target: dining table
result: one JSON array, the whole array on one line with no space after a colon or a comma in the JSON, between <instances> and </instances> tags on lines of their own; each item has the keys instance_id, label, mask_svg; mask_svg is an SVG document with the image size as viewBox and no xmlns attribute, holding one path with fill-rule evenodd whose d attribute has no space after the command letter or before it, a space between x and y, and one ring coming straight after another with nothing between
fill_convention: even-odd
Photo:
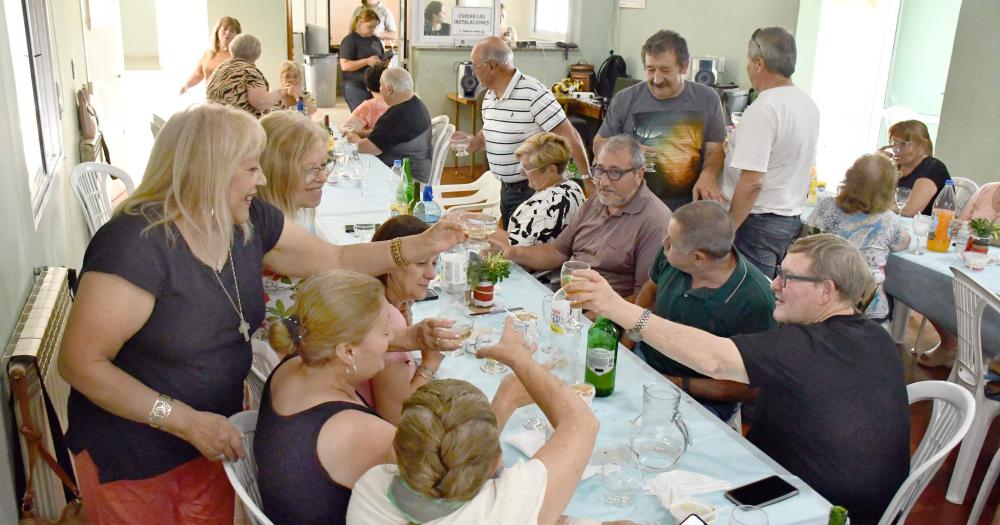
<instances>
[{"instance_id":1,"label":"dining table","mask_svg":"<svg viewBox=\"0 0 1000 525\"><path fill-rule=\"evenodd\" d=\"M672 470L696 473L726 483L733 488L771 476L778 476L792 484L799 492L786 500L763 507L771 524L826 524L831 505L818 493L765 454L736 431L647 365L624 346L619 346L615 390L610 396L594 399L591 406L601 425L590 464L597 464L603 452L629 446L630 427L643 408L643 384L658 383L674 390L680 396L679 411L689 430L691 442ZM392 172L373 157L361 155L368 163L363 187L341 179L327 185L320 205L316 211L316 226L321 235L337 244L350 244L361 241L347 230L346 226L364 223L378 224L388 219L396 181ZM599 520L631 520L638 523L667 525L676 522L656 495L638 489L629 505L619 506L607 503L602 474L598 473L581 480L565 512L569 516ZM474 316L474 334L486 330L501 331L508 310L520 309L537 314L542 311L543 299L552 294L551 290L518 265L512 264L511 275L496 286L494 312ZM441 378L459 378L470 382L492 398L504 375L486 373L472 351L461 355L445 358L437 374ZM506 441L523 433L526 419L540 414L533 404L517 410L501 433L503 460L505 467L529 458ZM691 496L712 505L719 511L717 524L728 524L734 505L726 499L723 489ZM435 316L456 303L442 299L417 302L413 308L414 321ZM583 364L586 350L586 331L591 322L584 320L575 362ZM544 348L548 330L544 325L539 331L539 344ZM644 480L652 480L656 474L646 472Z\"/></svg>"}]
</instances>

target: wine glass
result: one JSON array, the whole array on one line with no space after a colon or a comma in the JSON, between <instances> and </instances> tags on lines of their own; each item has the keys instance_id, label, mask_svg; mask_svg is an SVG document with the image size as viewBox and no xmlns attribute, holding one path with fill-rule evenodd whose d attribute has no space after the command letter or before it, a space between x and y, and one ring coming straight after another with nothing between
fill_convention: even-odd
<instances>
[{"instance_id":1,"label":"wine glass","mask_svg":"<svg viewBox=\"0 0 1000 525\"><path fill-rule=\"evenodd\" d=\"M895 191L895 202L898 209L898 213L901 217L901 212L909 198L911 193L911 188L897 187Z\"/></svg>"},{"instance_id":2,"label":"wine glass","mask_svg":"<svg viewBox=\"0 0 1000 525\"><path fill-rule=\"evenodd\" d=\"M486 330L475 337L475 349L477 353L482 349L497 344L500 335L494 330ZM507 372L510 369L504 364L491 358L485 358L480 366L482 372L493 375L500 374Z\"/></svg>"},{"instance_id":3,"label":"wine glass","mask_svg":"<svg viewBox=\"0 0 1000 525\"><path fill-rule=\"evenodd\" d=\"M465 341L469 339L472 334L474 327L474 323L473 318L459 311L456 307L443 313L438 317L454 322L448 330L456 335L456 338L461 340L461 343L457 349L448 351L441 351L447 357L460 357L464 352Z\"/></svg>"},{"instance_id":4,"label":"wine glass","mask_svg":"<svg viewBox=\"0 0 1000 525\"><path fill-rule=\"evenodd\" d=\"M733 509L730 523L734 525L768 525L769 521L766 513L763 509L750 505L739 505Z\"/></svg>"},{"instance_id":5,"label":"wine glass","mask_svg":"<svg viewBox=\"0 0 1000 525\"><path fill-rule=\"evenodd\" d=\"M582 261L574 260L570 260L565 262L564 262L561 268L560 278L561 286L564 287L570 283L573 278L572 273L577 270L587 270L591 269L590 264Z\"/></svg>"},{"instance_id":6,"label":"wine glass","mask_svg":"<svg viewBox=\"0 0 1000 525\"><path fill-rule=\"evenodd\" d=\"M469 155L468 148L472 141L472 137L467 135L453 137L450 142L450 147L455 153L455 157L465 157Z\"/></svg>"},{"instance_id":7,"label":"wine glass","mask_svg":"<svg viewBox=\"0 0 1000 525\"><path fill-rule=\"evenodd\" d=\"M922 246L926 241L926 237L930 230L933 223L933 218L929 216L921 214L916 214L913 219L913 226L916 242L915 255L923 255Z\"/></svg>"},{"instance_id":8,"label":"wine glass","mask_svg":"<svg viewBox=\"0 0 1000 525\"><path fill-rule=\"evenodd\" d=\"M459 215L460 225L470 240L467 248L472 251L480 251L489 247L485 239L497 231L499 219L497 216L481 212L466 212Z\"/></svg>"}]
</instances>

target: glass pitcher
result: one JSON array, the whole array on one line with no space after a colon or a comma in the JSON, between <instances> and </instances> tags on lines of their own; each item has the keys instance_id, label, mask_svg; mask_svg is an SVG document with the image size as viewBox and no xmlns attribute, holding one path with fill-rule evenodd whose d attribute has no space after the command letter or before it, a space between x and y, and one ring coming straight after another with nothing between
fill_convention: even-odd
<instances>
[{"instance_id":1,"label":"glass pitcher","mask_svg":"<svg viewBox=\"0 0 1000 525\"><path fill-rule=\"evenodd\" d=\"M633 422L630 431L630 448L635 455L640 468L649 472L663 472L673 468L690 445L690 436L679 410L680 392L665 383L648 383L643 386L643 411Z\"/></svg>"}]
</instances>

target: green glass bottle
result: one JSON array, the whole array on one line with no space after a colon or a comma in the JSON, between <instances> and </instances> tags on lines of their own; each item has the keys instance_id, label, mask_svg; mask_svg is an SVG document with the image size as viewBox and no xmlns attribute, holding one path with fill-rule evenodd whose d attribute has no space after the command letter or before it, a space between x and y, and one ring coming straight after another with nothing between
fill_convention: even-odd
<instances>
[{"instance_id":1,"label":"green glass bottle","mask_svg":"<svg viewBox=\"0 0 1000 525\"><path fill-rule=\"evenodd\" d=\"M599 316L588 332L585 377L585 382L592 384L595 388L597 397L605 397L610 395L614 392L617 360L618 344L620 333L616 325L611 320Z\"/></svg>"},{"instance_id":2,"label":"green glass bottle","mask_svg":"<svg viewBox=\"0 0 1000 525\"><path fill-rule=\"evenodd\" d=\"M413 183L411 163L410 158L406 157L402 161L403 177L405 184L405 194L406 202L409 203L415 199L415 195L413 191Z\"/></svg>"},{"instance_id":3,"label":"green glass bottle","mask_svg":"<svg viewBox=\"0 0 1000 525\"><path fill-rule=\"evenodd\" d=\"M850 521L848 515L848 511L844 507L838 506L833 506L830 511L828 525L849 525Z\"/></svg>"}]
</instances>

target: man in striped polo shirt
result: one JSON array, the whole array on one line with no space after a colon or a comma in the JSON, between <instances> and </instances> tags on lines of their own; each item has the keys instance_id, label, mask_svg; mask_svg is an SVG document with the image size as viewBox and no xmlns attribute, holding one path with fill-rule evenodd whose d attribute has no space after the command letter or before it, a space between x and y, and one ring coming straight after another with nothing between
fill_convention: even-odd
<instances>
[{"instance_id":1,"label":"man in striped polo shirt","mask_svg":"<svg viewBox=\"0 0 1000 525\"><path fill-rule=\"evenodd\" d=\"M553 94L537 80L520 72L513 64L513 53L509 46L498 37L490 37L480 42L473 48L471 57L475 76L487 89L482 106L483 129L473 138L468 151L486 150L490 171L502 182L501 207L505 230L510 217L519 205L535 192L529 187L520 162L515 155L515 150L528 138L540 132L553 132L566 138L570 143L572 156L581 174L589 174L589 163L582 140L567 118Z\"/></svg>"}]
</instances>

